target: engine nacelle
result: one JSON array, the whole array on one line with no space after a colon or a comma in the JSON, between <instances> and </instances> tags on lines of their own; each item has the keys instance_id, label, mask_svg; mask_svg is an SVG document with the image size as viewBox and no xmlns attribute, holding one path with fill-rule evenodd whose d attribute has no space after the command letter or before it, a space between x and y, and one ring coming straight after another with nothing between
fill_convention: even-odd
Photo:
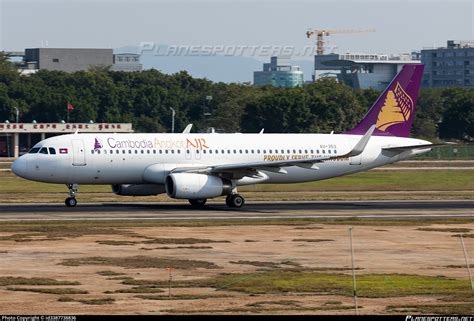
<instances>
[{"instance_id":1,"label":"engine nacelle","mask_svg":"<svg viewBox=\"0 0 474 321\"><path fill-rule=\"evenodd\" d=\"M165 193L165 189L164 185L152 184L117 184L112 186L112 190L115 194L125 196L147 196L156 195L160 194Z\"/></svg>"},{"instance_id":2,"label":"engine nacelle","mask_svg":"<svg viewBox=\"0 0 474 321\"><path fill-rule=\"evenodd\" d=\"M174 173L167 176L166 181L166 191L169 197L179 199L200 199L211 198L230 194L232 190L232 184L230 181L214 176L204 174L186 173Z\"/></svg>"}]
</instances>

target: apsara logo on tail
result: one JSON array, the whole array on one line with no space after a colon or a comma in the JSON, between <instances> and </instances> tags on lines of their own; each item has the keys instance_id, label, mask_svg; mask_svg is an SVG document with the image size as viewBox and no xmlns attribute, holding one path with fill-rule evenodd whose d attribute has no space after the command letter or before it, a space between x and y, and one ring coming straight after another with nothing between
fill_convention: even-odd
<instances>
[{"instance_id":1,"label":"apsara logo on tail","mask_svg":"<svg viewBox=\"0 0 474 321\"><path fill-rule=\"evenodd\" d=\"M382 131L386 131L390 126L408 121L412 112L414 108L414 104L412 99L404 90L398 81L394 90L388 90L383 107L380 110L376 124L376 128Z\"/></svg>"}]
</instances>

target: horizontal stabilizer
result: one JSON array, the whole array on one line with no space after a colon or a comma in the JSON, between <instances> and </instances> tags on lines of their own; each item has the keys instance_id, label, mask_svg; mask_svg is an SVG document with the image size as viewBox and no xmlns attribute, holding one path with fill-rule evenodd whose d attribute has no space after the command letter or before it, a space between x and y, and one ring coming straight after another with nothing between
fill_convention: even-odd
<instances>
[{"instance_id":1,"label":"horizontal stabilizer","mask_svg":"<svg viewBox=\"0 0 474 321\"><path fill-rule=\"evenodd\" d=\"M442 143L440 144L428 144L414 145L402 146L390 147L382 148L383 151L397 151L401 152L409 150L422 149L432 148L441 147L445 147L450 146L455 144L451 143Z\"/></svg>"}]
</instances>

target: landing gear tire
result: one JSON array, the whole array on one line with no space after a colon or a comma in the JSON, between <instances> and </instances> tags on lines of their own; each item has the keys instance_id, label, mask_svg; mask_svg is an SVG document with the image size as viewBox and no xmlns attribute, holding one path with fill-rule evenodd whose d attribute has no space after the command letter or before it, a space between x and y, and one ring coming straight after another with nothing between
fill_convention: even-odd
<instances>
[{"instance_id":1,"label":"landing gear tire","mask_svg":"<svg viewBox=\"0 0 474 321\"><path fill-rule=\"evenodd\" d=\"M66 197L65 203L67 207L75 207L77 205L77 201L76 199L72 197L68 197L67 199Z\"/></svg>"},{"instance_id":2,"label":"landing gear tire","mask_svg":"<svg viewBox=\"0 0 474 321\"><path fill-rule=\"evenodd\" d=\"M233 194L226 197L226 205L230 207L236 208L240 208L245 204L245 200L241 195L237 194Z\"/></svg>"},{"instance_id":3,"label":"landing gear tire","mask_svg":"<svg viewBox=\"0 0 474 321\"><path fill-rule=\"evenodd\" d=\"M194 207L203 207L205 204L207 200L208 199L189 199L189 203Z\"/></svg>"}]
</instances>

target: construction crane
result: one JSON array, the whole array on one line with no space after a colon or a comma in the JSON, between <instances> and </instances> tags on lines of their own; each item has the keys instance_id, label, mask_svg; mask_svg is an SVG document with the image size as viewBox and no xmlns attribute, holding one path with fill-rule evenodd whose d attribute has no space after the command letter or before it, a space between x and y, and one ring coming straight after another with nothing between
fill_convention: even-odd
<instances>
[{"instance_id":1,"label":"construction crane","mask_svg":"<svg viewBox=\"0 0 474 321\"><path fill-rule=\"evenodd\" d=\"M307 30L306 33L307 38L309 38L314 35L316 35L317 39L316 45L317 47L316 51L317 55L324 55L325 37L335 34L351 34L356 33L375 32L375 29L366 29L362 30L344 29L340 30L330 29L323 29L319 30L318 29L314 30Z\"/></svg>"}]
</instances>

